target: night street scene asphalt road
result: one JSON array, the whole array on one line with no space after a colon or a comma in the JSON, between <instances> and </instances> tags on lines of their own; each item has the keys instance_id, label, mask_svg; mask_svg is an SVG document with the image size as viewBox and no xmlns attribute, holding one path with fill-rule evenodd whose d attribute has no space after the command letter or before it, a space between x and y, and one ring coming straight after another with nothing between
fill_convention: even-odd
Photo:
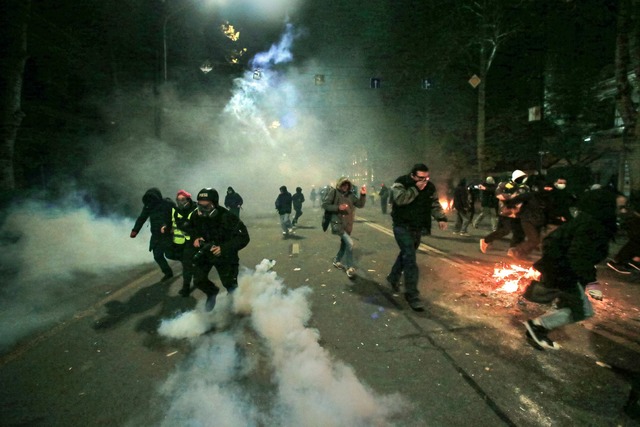
<instances>
[{"instance_id":1,"label":"night street scene asphalt road","mask_svg":"<svg viewBox=\"0 0 640 427\"><path fill-rule=\"evenodd\" d=\"M422 275L419 286L428 309L416 313L384 281L398 250L390 231L390 217L374 207L361 209L354 231L357 278L351 279L330 264L338 239L319 228L320 209L307 209L292 237L281 236L277 215L245 218L253 240L241 254L243 269L233 300L223 293L212 313L204 312L204 295L196 289L188 299L178 295L181 280L161 281L161 272L149 261L125 268L103 270L102 274L78 273L42 292L58 296L56 307L34 298L14 300L11 312L4 311L2 320L23 328L24 335L4 347L0 368L3 425L193 425L222 426L257 425L352 426L356 425L437 426L483 425L551 426L578 425L639 425L623 411L631 392L638 387L637 359L640 352L640 276L624 277L599 264L598 269L605 299L593 302L597 314L591 319L568 327L553 337L563 346L560 350L538 351L527 342L522 321L551 308L523 300L521 290L503 291L504 281L494 278L494 270L512 266L506 256L507 240L501 241L490 254L479 253L476 241L489 230L482 226L466 238L440 229L424 239L418 257ZM126 235L119 237L119 251L131 244ZM525 269L531 265L521 262L514 265Z\"/></svg>"},{"instance_id":2,"label":"night street scene asphalt road","mask_svg":"<svg viewBox=\"0 0 640 427\"><path fill-rule=\"evenodd\" d=\"M6 0L0 3L0 310L0 420L2 426L521 426L640 426L640 252L640 54L640 0L332 0L129 0L112 3L96 0ZM195 216L226 213L214 205L209 188L218 190L221 207L231 188L244 200L232 209L246 225L251 240L240 252L239 288L228 295L215 268L208 277L222 289L214 300L198 289L182 294L182 263L170 260L173 277L153 260L160 220L169 220L167 209L136 225L149 209L149 191L162 206L179 205L185 194L207 193ZM601 255L590 280L565 280L594 306L595 316L555 328L526 322L565 306L561 297L539 304L524 297L526 287L540 275L532 265L544 255L536 236L601 214L608 217L606 242L596 245L598 226L582 232L584 246L559 255L580 252L583 270L593 271L595 251ZM448 229L424 228L418 252L420 302L408 297L412 280L386 281L403 242L389 215L402 204L381 204L381 193L410 177L408 192L428 187L448 218ZM455 224L467 208L453 206L454 199L466 201L479 214L484 198L498 204L488 186L517 182L526 198L508 206L515 224L529 207L541 222L527 229L531 254L509 251L509 236L481 244L493 228L490 217L463 233ZM366 205L354 211L354 271L333 265L340 239L322 228L322 198L343 179L352 183L354 195L366 191ZM303 213L291 234L284 236L274 204L282 186L304 195ZM588 212L581 203L592 194L606 194L617 206L598 205ZM175 218L162 226L175 244L183 231ZM416 163L429 166L420 176L409 173ZM599 286L603 297L581 290L585 285ZM556 279L575 277L565 268Z\"/></svg>"}]
</instances>

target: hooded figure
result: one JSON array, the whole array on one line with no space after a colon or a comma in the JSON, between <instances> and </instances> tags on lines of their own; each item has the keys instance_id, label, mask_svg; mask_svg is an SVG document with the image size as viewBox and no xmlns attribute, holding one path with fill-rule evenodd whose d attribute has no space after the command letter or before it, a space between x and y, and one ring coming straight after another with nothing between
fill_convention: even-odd
<instances>
[{"instance_id":1,"label":"hooded figure","mask_svg":"<svg viewBox=\"0 0 640 427\"><path fill-rule=\"evenodd\" d=\"M616 207L615 194L607 189L600 189L587 192L578 205L578 214L575 219L560 226L543 240L543 256L533 265L541 274L539 284L548 290L555 290L558 301L558 308L534 319L526 321L527 337L533 346L543 349L559 349L558 345L546 336L551 330L586 319L594 314L589 298L585 294L585 289L594 299L602 299L602 293L597 282L595 265L601 262L608 255L609 243L616 234Z\"/></svg>"},{"instance_id":2,"label":"hooded figure","mask_svg":"<svg viewBox=\"0 0 640 427\"><path fill-rule=\"evenodd\" d=\"M305 201L304 195L303 195L301 187L296 187L296 193L292 197L292 203L295 214L292 224L295 226L297 224L299 217L303 214L302 209L302 205Z\"/></svg>"},{"instance_id":3,"label":"hooded figure","mask_svg":"<svg viewBox=\"0 0 640 427\"><path fill-rule=\"evenodd\" d=\"M329 190L323 199L322 204L323 209L331 214L331 228L332 234L340 236L340 247L333 261L333 265L337 268L346 270L347 274L349 278L354 278L356 273L353 263L353 241L351 237L355 214L355 208L363 208L366 202L366 186L361 186L359 195L353 194L353 186L350 180L346 177L342 177L337 180L336 187Z\"/></svg>"},{"instance_id":4,"label":"hooded figure","mask_svg":"<svg viewBox=\"0 0 640 427\"><path fill-rule=\"evenodd\" d=\"M228 186L227 193L225 197L224 204L227 209L232 213L238 217L239 217L240 210L243 204L243 200L241 196L230 186Z\"/></svg>"},{"instance_id":5,"label":"hooded figure","mask_svg":"<svg viewBox=\"0 0 640 427\"><path fill-rule=\"evenodd\" d=\"M280 193L275 201L275 207L280 217L280 222L283 236L286 237L293 232L290 216L292 209L292 198L291 194L287 191L287 187L283 185L280 188Z\"/></svg>"},{"instance_id":6,"label":"hooded figure","mask_svg":"<svg viewBox=\"0 0 640 427\"><path fill-rule=\"evenodd\" d=\"M163 281L173 277L173 273L165 257L165 252L170 250L172 242L171 232L172 216L172 210L175 205L170 199L163 199L161 192L158 188L151 188L145 192L142 198L143 208L135 223L130 235L131 238L135 238L143 226L147 219L149 219L151 235L149 249L153 254L155 260L164 274Z\"/></svg>"}]
</instances>

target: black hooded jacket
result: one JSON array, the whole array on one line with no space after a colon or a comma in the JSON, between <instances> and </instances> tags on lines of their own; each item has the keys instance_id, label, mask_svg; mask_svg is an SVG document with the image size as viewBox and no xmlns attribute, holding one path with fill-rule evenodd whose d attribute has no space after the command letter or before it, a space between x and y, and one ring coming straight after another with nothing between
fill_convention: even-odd
<instances>
[{"instance_id":1,"label":"black hooded jacket","mask_svg":"<svg viewBox=\"0 0 640 427\"><path fill-rule=\"evenodd\" d=\"M615 195L607 189L588 191L578 205L579 213L575 219L560 226L543 240L543 257L533 265L542 275L546 286L568 290L575 288L575 284L579 283L584 286L596 280L596 270L595 265L605 259L608 253L610 239L614 237L616 230L616 210Z\"/></svg>"},{"instance_id":2,"label":"black hooded jacket","mask_svg":"<svg viewBox=\"0 0 640 427\"><path fill-rule=\"evenodd\" d=\"M238 252L249 244L250 238L245 224L236 216L223 207L217 206L210 216L205 216L196 211L191 215L189 231L193 240L201 238L207 243L211 243L221 248L221 254L218 258L209 253L206 255L211 262L215 263L229 263L233 264L239 262Z\"/></svg>"},{"instance_id":3,"label":"black hooded jacket","mask_svg":"<svg viewBox=\"0 0 640 427\"><path fill-rule=\"evenodd\" d=\"M169 232L172 224L172 210L175 206L174 202L169 199L163 199L160 189L154 188L147 190L142 199L144 206L134 225L133 230L138 233L148 218L150 222L151 239L150 242L150 250L154 248L161 240L171 240L171 236ZM164 226L168 227L166 233L161 233L161 228Z\"/></svg>"}]
</instances>

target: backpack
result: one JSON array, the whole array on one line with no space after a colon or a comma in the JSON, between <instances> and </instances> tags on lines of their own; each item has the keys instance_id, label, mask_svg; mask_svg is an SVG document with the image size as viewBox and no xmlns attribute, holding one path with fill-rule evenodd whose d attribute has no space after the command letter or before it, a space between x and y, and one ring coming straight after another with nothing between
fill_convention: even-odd
<instances>
[{"instance_id":1,"label":"backpack","mask_svg":"<svg viewBox=\"0 0 640 427\"><path fill-rule=\"evenodd\" d=\"M326 210L324 210L322 221L321 226L322 224L322 229L325 233L328 228L331 222L332 217L333 213ZM332 203L333 205L335 202L337 193L335 189L331 189L334 191L334 195Z\"/></svg>"}]
</instances>

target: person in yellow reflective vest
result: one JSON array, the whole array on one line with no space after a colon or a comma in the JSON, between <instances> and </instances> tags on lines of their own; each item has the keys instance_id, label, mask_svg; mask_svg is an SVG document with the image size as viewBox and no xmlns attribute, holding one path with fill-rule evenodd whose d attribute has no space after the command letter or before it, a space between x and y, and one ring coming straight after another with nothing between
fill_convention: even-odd
<instances>
[{"instance_id":1,"label":"person in yellow reflective vest","mask_svg":"<svg viewBox=\"0 0 640 427\"><path fill-rule=\"evenodd\" d=\"M184 190L179 190L176 197L176 206L172 210L172 221L173 243L174 252L177 259L181 261L183 269L182 275L183 277L183 285L179 293L182 297L188 297L191 292L191 283L193 276L193 271L192 258L196 251L192 243L190 235L188 233L188 222L196 208L196 205L191 198L191 194Z\"/></svg>"}]
</instances>

